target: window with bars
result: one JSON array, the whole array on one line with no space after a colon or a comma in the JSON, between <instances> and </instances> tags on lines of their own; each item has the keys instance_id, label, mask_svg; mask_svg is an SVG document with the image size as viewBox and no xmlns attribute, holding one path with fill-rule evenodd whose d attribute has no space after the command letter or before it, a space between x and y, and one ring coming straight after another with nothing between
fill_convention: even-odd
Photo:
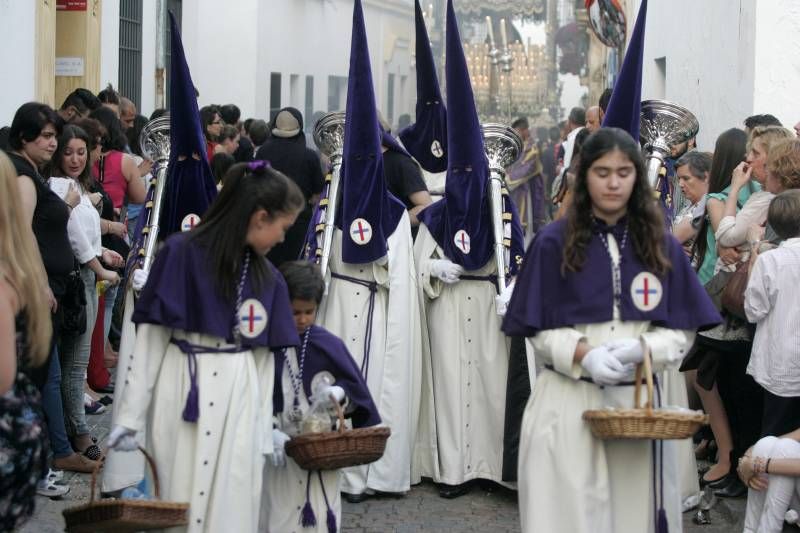
<instances>
[{"instance_id":1,"label":"window with bars","mask_svg":"<svg viewBox=\"0 0 800 533\"><path fill-rule=\"evenodd\" d=\"M118 90L121 95L128 98L140 108L141 94L142 62L142 24L143 0L120 0L119 51L119 71Z\"/></svg>"}]
</instances>

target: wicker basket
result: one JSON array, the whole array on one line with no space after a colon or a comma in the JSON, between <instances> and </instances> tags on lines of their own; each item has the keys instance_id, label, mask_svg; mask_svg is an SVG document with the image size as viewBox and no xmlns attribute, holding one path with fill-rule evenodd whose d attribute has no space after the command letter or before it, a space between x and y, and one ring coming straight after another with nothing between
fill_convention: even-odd
<instances>
[{"instance_id":1,"label":"wicker basket","mask_svg":"<svg viewBox=\"0 0 800 533\"><path fill-rule=\"evenodd\" d=\"M63 513L66 523L66 532L71 533L129 533L145 530L160 529L188 524L187 512L190 504L160 501L160 486L155 461L142 447L138 448L145 456L153 474L156 500L130 500L114 499L95 501L96 478L99 468L92 472L90 501L86 504L65 509Z\"/></svg>"},{"instance_id":2,"label":"wicker basket","mask_svg":"<svg viewBox=\"0 0 800 533\"><path fill-rule=\"evenodd\" d=\"M286 443L285 450L287 455L293 458L300 467L306 470L333 470L341 468L366 464L376 461L383 456L387 440L392 432L389 427L375 427L346 430L345 426L343 412L339 402L331 398L337 409L339 427L337 431L304 434L295 437Z\"/></svg>"},{"instance_id":3,"label":"wicker basket","mask_svg":"<svg viewBox=\"0 0 800 533\"><path fill-rule=\"evenodd\" d=\"M707 415L697 412L665 409L653 410L653 376L649 349L645 354L642 364L637 365L635 378L634 397L634 409L610 409L588 410L583 413L583 419L589 423L592 432L595 437L601 439L639 439L662 440L683 439L691 437L701 426L708 423ZM640 393L643 370L647 388L647 402L644 407L640 407Z\"/></svg>"}]
</instances>

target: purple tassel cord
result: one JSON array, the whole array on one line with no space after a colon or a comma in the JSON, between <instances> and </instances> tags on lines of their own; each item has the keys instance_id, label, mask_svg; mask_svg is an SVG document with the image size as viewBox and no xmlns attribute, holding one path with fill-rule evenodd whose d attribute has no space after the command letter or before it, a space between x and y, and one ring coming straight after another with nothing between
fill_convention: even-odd
<instances>
[{"instance_id":1,"label":"purple tassel cord","mask_svg":"<svg viewBox=\"0 0 800 533\"><path fill-rule=\"evenodd\" d=\"M312 507L310 501L306 501L301 514L301 524L303 528L310 527L316 527L316 517Z\"/></svg>"},{"instance_id":2,"label":"purple tassel cord","mask_svg":"<svg viewBox=\"0 0 800 533\"><path fill-rule=\"evenodd\" d=\"M184 421L196 423L199 417L199 390L197 382L197 364L195 352L190 351L187 355L190 378L190 388L182 415Z\"/></svg>"},{"instance_id":3,"label":"purple tassel cord","mask_svg":"<svg viewBox=\"0 0 800 533\"><path fill-rule=\"evenodd\" d=\"M667 520L666 512L662 507L658 512L657 522L656 527L656 533L669 533L668 521Z\"/></svg>"},{"instance_id":4,"label":"purple tassel cord","mask_svg":"<svg viewBox=\"0 0 800 533\"><path fill-rule=\"evenodd\" d=\"M310 502L310 487L311 471L308 471L306 489L306 501L301 513L301 523L302 527L316 527L316 517Z\"/></svg>"},{"instance_id":5,"label":"purple tassel cord","mask_svg":"<svg viewBox=\"0 0 800 533\"><path fill-rule=\"evenodd\" d=\"M328 533L337 533L337 527L336 518L334 512L329 508L327 511L327 521Z\"/></svg>"}]
</instances>

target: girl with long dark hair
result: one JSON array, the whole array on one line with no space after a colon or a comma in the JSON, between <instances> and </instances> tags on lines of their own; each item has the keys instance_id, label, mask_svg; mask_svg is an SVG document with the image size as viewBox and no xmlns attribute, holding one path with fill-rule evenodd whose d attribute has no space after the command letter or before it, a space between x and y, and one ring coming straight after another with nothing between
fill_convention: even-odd
<instances>
[{"instance_id":1,"label":"girl with long dark hair","mask_svg":"<svg viewBox=\"0 0 800 533\"><path fill-rule=\"evenodd\" d=\"M264 256L282 238L304 204L302 194L290 180L262 161L234 166L226 177L226 185L195 230L170 236L156 257L131 319L138 325L132 360L108 445L120 450L137 449L136 433L147 428L147 447L157 463L163 500L190 502L190 531L257 530L263 455L271 452L273 364L272 350L299 344L285 281Z\"/></svg>"},{"instance_id":2,"label":"girl with long dark hair","mask_svg":"<svg viewBox=\"0 0 800 533\"><path fill-rule=\"evenodd\" d=\"M601 440L593 437L581 414L588 409L633 407L633 367L649 354L656 372L679 363L698 328L715 324L720 318L699 283L679 243L665 231L664 220L648 184L639 145L623 130L605 127L589 137L584 144L574 188L574 200L565 218L541 229L527 253L502 327L508 335L530 337L538 359L545 364L523 416L519 457L519 491L523 532L546 531L597 532L654 531L654 508L659 519L680 524L680 496L669 472L661 471L671 478L655 497L651 444L645 441Z\"/></svg>"}]
</instances>

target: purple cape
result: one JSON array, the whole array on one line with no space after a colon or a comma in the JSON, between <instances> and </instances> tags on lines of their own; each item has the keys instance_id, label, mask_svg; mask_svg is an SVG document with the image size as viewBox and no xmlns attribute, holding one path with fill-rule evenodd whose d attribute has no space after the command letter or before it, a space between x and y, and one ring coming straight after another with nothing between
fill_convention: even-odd
<instances>
[{"instance_id":1,"label":"purple cape","mask_svg":"<svg viewBox=\"0 0 800 533\"><path fill-rule=\"evenodd\" d=\"M452 2L448 0L447 8L446 57L446 86L449 111L447 115L448 146L448 165L444 198L421 211L418 217L426 226L448 259L471 271L484 267L494 255L494 240L491 208L488 194L490 173L488 160L485 154L483 136L478 117L468 70ZM517 212L506 193L504 197L504 215L511 218L511 242L506 245L511 248L510 275L514 276L517 266L516 258L524 252L523 235ZM468 254L465 246L456 244L460 235L469 241Z\"/></svg>"},{"instance_id":2,"label":"purple cape","mask_svg":"<svg viewBox=\"0 0 800 533\"><path fill-rule=\"evenodd\" d=\"M442 98L429 39L419 0L415 0L416 55L417 75L417 95L415 123L400 131L399 136L407 149L425 170L435 173L447 170L447 118L445 105ZM438 142L438 147L434 148L434 142Z\"/></svg>"},{"instance_id":3,"label":"purple cape","mask_svg":"<svg viewBox=\"0 0 800 533\"><path fill-rule=\"evenodd\" d=\"M613 293L611 260L597 231L613 231L617 241L621 242L622 225L598 228L587 246L585 263L580 271L561 274L562 252L565 245L566 220L562 219L546 226L536 236L526 255L501 329L509 336L534 337L539 331L583 324L608 322L613 318ZM643 311L637 308L632 299L630 289L635 276L647 270L636 255L631 241L623 248L621 257L622 299L620 312L622 321L649 321L656 326L673 329L694 330L710 327L720 322L721 318L690 265L681 246L673 236L667 235L664 243L672 267L666 274L658 277L662 287L662 296L658 305L650 311Z\"/></svg>"},{"instance_id":4,"label":"purple cape","mask_svg":"<svg viewBox=\"0 0 800 533\"><path fill-rule=\"evenodd\" d=\"M153 263L147 282L136 304L132 319L135 324L145 323L223 338L229 343L234 343L233 328L236 322L235 302L225 300L219 293L211 270L208 251L195 240L190 238L191 233L178 233L169 238ZM268 325L259 336L249 339L242 337L242 345L248 347L268 347L274 349L297 345L298 341L287 286L282 276L266 259L257 256L250 259L266 261L272 278L264 281L260 292L254 293L252 269L244 285L242 301L253 298L259 301L266 309Z\"/></svg>"},{"instance_id":5,"label":"purple cape","mask_svg":"<svg viewBox=\"0 0 800 533\"><path fill-rule=\"evenodd\" d=\"M381 420L366 383L360 371L342 340L322 327L314 325L311 330L305 357L302 380L305 394L308 399L312 395L311 382L316 373L327 371L335 378L335 385L341 386L354 409L351 416L354 428L378 425ZM282 377L285 359L284 352L277 352L276 357L273 402L274 413L280 413L283 409Z\"/></svg>"}]
</instances>

